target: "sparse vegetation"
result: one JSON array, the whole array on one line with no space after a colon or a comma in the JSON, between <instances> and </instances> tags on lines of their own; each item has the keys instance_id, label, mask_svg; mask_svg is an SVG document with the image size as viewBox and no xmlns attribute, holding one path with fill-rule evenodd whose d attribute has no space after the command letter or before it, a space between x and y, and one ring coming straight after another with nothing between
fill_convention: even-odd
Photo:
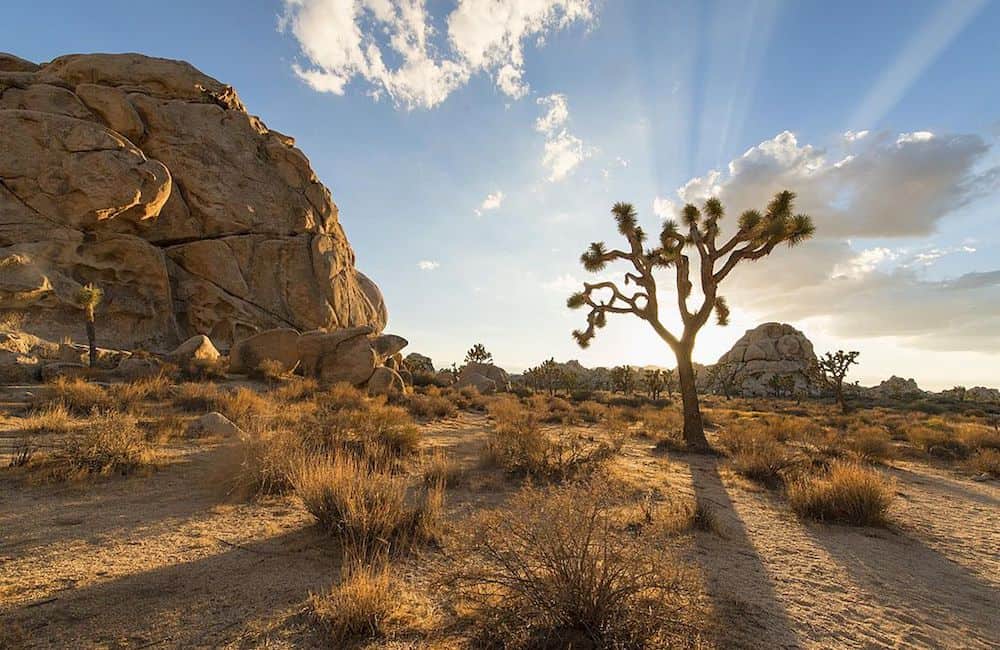
<instances>
[{"instance_id":1,"label":"sparse vegetation","mask_svg":"<svg viewBox=\"0 0 1000 650\"><path fill-rule=\"evenodd\" d=\"M90 420L81 429L58 441L53 451L40 456L37 462L39 473L45 479L60 481L71 480L97 476L128 475L153 465L153 453L134 417L124 413L109 411L92 415Z\"/></svg>"}]
</instances>

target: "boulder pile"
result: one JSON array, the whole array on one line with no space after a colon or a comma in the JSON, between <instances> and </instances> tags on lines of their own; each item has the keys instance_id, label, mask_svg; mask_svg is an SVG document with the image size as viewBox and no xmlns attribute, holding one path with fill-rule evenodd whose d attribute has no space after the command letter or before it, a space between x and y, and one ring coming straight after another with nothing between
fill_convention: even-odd
<instances>
[{"instance_id":1,"label":"boulder pile","mask_svg":"<svg viewBox=\"0 0 1000 650\"><path fill-rule=\"evenodd\" d=\"M728 352L719 359L716 365L723 367L729 377L735 394L746 396L769 396L775 394L771 383L774 377L791 379L795 391L815 392L816 388L810 380L811 372L817 361L812 343L802 332L788 324L769 322L747 331ZM710 372L699 372L699 378L708 377ZM711 390L720 390L715 386L709 386Z\"/></svg>"},{"instance_id":2,"label":"boulder pile","mask_svg":"<svg viewBox=\"0 0 1000 650\"><path fill-rule=\"evenodd\" d=\"M255 332L366 327L377 333L386 325L386 307L378 287L355 268L355 257L339 222L337 207L292 138L272 130L246 109L235 90L184 62L132 54L66 55L41 65L0 53L0 306L22 319L22 330L52 341L81 337L83 322L75 296L82 284L94 283L105 292L96 316L98 344L106 348L168 350L195 334L204 334L223 349ZM280 344L291 336L274 334Z\"/></svg>"}]
</instances>

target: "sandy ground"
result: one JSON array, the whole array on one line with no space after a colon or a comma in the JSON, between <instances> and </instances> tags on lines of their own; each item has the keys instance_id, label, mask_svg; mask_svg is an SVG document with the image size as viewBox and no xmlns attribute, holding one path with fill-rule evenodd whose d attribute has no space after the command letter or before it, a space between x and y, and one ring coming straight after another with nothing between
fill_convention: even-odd
<instances>
[{"instance_id":1,"label":"sandy ground","mask_svg":"<svg viewBox=\"0 0 1000 650\"><path fill-rule=\"evenodd\" d=\"M337 579L339 556L313 528L309 517L291 497L249 504L232 501L212 478L228 446L191 443L170 447L168 463L153 475L80 486L22 486L0 477L0 630L0 646L25 647L324 647L323 639L303 614L307 593L324 589ZM715 506L723 534L696 533L683 552L702 570L724 648L995 648L1000 641L1000 487L995 481L979 483L919 464L897 463L883 471L896 479L899 493L891 530L803 524L776 495L727 472L723 460L702 456L654 454L649 443L638 438L628 443L619 469L640 484L667 494L695 495ZM487 422L480 416L464 414L457 419L427 426L428 444L446 449L466 467L474 467ZM482 479L448 494L448 516L453 519L479 508L497 506L513 487ZM420 570L419 556L405 570Z\"/></svg>"}]
</instances>

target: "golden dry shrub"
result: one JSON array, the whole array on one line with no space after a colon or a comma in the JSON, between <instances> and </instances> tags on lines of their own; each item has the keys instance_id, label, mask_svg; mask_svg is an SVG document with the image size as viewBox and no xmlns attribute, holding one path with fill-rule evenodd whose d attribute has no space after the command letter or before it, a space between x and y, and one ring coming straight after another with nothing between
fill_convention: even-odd
<instances>
[{"instance_id":1,"label":"golden dry shrub","mask_svg":"<svg viewBox=\"0 0 1000 650\"><path fill-rule=\"evenodd\" d=\"M579 403L576 407L576 415L583 422L592 424L600 422L608 416L609 408L603 404L593 400L586 400Z\"/></svg>"},{"instance_id":2,"label":"golden dry shrub","mask_svg":"<svg viewBox=\"0 0 1000 650\"><path fill-rule=\"evenodd\" d=\"M425 633L436 624L438 616L428 602L402 581L386 562L379 561L374 563L349 562L343 570L341 581L324 593L310 595L309 606L312 614L325 629L334 648L362 641Z\"/></svg>"},{"instance_id":3,"label":"golden dry shrub","mask_svg":"<svg viewBox=\"0 0 1000 650\"><path fill-rule=\"evenodd\" d=\"M37 410L31 411L27 416L20 420L18 428L24 433L30 435L65 434L78 425L78 421L62 402L53 402Z\"/></svg>"},{"instance_id":4,"label":"golden dry shrub","mask_svg":"<svg viewBox=\"0 0 1000 650\"><path fill-rule=\"evenodd\" d=\"M295 377L293 376L270 390L268 394L268 398L274 401L282 403L291 404L305 401L314 398L320 391L319 382L312 378Z\"/></svg>"},{"instance_id":5,"label":"golden dry shrub","mask_svg":"<svg viewBox=\"0 0 1000 650\"><path fill-rule=\"evenodd\" d=\"M52 396L50 401L55 401L62 404L73 413L79 415L85 415L96 409L104 410L112 407L113 403L109 394L103 387L89 382L81 378L72 378L58 377L49 386Z\"/></svg>"},{"instance_id":6,"label":"golden dry shrub","mask_svg":"<svg viewBox=\"0 0 1000 650\"><path fill-rule=\"evenodd\" d=\"M459 534L452 554L458 564L448 576L449 584L457 584L464 606L471 612L475 648L616 648L691 647L694 635L686 623L693 618L692 593L685 568L665 553L663 541L629 529L616 516L616 504L597 486L576 484L544 491L529 487L513 497L504 509L481 514L468 523Z\"/></svg>"},{"instance_id":7,"label":"golden dry shrub","mask_svg":"<svg viewBox=\"0 0 1000 650\"><path fill-rule=\"evenodd\" d=\"M732 469L744 477L771 487L779 486L784 482L786 473L794 464L792 455L787 447L775 437L773 428L752 425L732 426L719 434L719 441L730 455Z\"/></svg>"},{"instance_id":8,"label":"golden dry shrub","mask_svg":"<svg viewBox=\"0 0 1000 650\"><path fill-rule=\"evenodd\" d=\"M421 459L420 466L421 474L426 485L440 485L444 487L455 487L462 484L466 479L466 473L457 460L450 456L443 449L437 449L430 453L425 453Z\"/></svg>"},{"instance_id":9,"label":"golden dry shrub","mask_svg":"<svg viewBox=\"0 0 1000 650\"><path fill-rule=\"evenodd\" d=\"M224 391L216 384L204 382L184 382L176 386L173 391L173 404L185 411L195 413L202 413L217 410L223 398Z\"/></svg>"},{"instance_id":10,"label":"golden dry shrub","mask_svg":"<svg viewBox=\"0 0 1000 650\"><path fill-rule=\"evenodd\" d=\"M94 413L82 428L58 441L55 448L40 459L38 468L43 477L53 480L71 480L98 476L129 475L154 466L154 456L142 430L138 427L136 419L129 414L112 411Z\"/></svg>"},{"instance_id":11,"label":"golden dry shrub","mask_svg":"<svg viewBox=\"0 0 1000 650\"><path fill-rule=\"evenodd\" d=\"M357 410L365 407L366 400L365 394L362 391L351 384L346 382L340 382L335 384L322 394L318 396L322 408L333 411L344 410Z\"/></svg>"},{"instance_id":12,"label":"golden dry shrub","mask_svg":"<svg viewBox=\"0 0 1000 650\"><path fill-rule=\"evenodd\" d=\"M417 489L417 495L410 500L406 478L392 473L369 460L343 454L334 456L316 456L303 458L291 471L291 481L296 494L324 531L340 540L354 556L365 560L406 551L418 544L432 540L437 536L443 500L443 489L440 485Z\"/></svg>"},{"instance_id":13,"label":"golden dry shrub","mask_svg":"<svg viewBox=\"0 0 1000 650\"><path fill-rule=\"evenodd\" d=\"M167 399L171 393L171 382L169 378L162 375L139 379L133 381L113 384L109 385L107 389L110 401L116 409L123 411L132 411L139 407L143 402Z\"/></svg>"},{"instance_id":14,"label":"golden dry shrub","mask_svg":"<svg viewBox=\"0 0 1000 650\"><path fill-rule=\"evenodd\" d=\"M928 420L926 424L909 427L906 431L906 437L915 447L931 456L947 460L962 459L968 456L969 449L958 437L949 425Z\"/></svg>"},{"instance_id":15,"label":"golden dry shrub","mask_svg":"<svg viewBox=\"0 0 1000 650\"><path fill-rule=\"evenodd\" d=\"M843 446L863 460L871 462L880 461L893 457L893 450L891 439L891 435L885 428L869 425L851 427L846 434L843 441Z\"/></svg>"},{"instance_id":16,"label":"golden dry shrub","mask_svg":"<svg viewBox=\"0 0 1000 650\"><path fill-rule=\"evenodd\" d=\"M438 388L431 386L422 394L418 392L405 397L405 406L412 416L428 420L454 417L457 413L457 408L453 402L441 394Z\"/></svg>"},{"instance_id":17,"label":"golden dry shrub","mask_svg":"<svg viewBox=\"0 0 1000 650\"><path fill-rule=\"evenodd\" d=\"M239 437L239 443L223 469L222 473L229 492L243 498L258 498L266 495L281 494L289 491L292 487L292 474L306 460L306 453L300 437L290 430L255 426Z\"/></svg>"},{"instance_id":18,"label":"golden dry shrub","mask_svg":"<svg viewBox=\"0 0 1000 650\"><path fill-rule=\"evenodd\" d=\"M217 410L238 425L244 427L250 426L254 420L262 419L268 419L274 416L280 407L274 404L253 389L245 387L241 387L233 391L223 391L217 404Z\"/></svg>"},{"instance_id":19,"label":"golden dry shrub","mask_svg":"<svg viewBox=\"0 0 1000 650\"><path fill-rule=\"evenodd\" d=\"M792 482L788 487L787 497L792 508L800 516L817 521L864 526L879 526L886 525L895 490L894 484L877 470L856 463L838 462L831 465L827 473L817 476L806 476Z\"/></svg>"}]
</instances>

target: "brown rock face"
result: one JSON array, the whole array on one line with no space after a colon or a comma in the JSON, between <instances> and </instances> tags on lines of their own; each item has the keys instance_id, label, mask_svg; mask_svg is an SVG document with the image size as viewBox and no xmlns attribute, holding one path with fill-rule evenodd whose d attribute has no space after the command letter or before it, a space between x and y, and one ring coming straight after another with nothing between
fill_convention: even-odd
<instances>
[{"instance_id":1,"label":"brown rock face","mask_svg":"<svg viewBox=\"0 0 1000 650\"><path fill-rule=\"evenodd\" d=\"M773 389L768 383L772 377L791 377L796 390L805 391L816 390L810 384L809 376L810 368L817 363L812 343L802 332L787 324L771 322L763 324L745 333L728 352L719 359L718 364L731 367L733 371L734 387L737 393L747 396L765 396L773 394Z\"/></svg>"},{"instance_id":2,"label":"brown rock face","mask_svg":"<svg viewBox=\"0 0 1000 650\"><path fill-rule=\"evenodd\" d=\"M0 53L0 309L23 312L25 330L51 339L79 335L83 323L72 298L79 286L92 281L106 292L97 314L99 345L167 349L195 334L205 334L224 346L262 330L289 327L300 331L366 326L381 332L388 317L379 287L354 268L354 254L338 221L337 208L292 139L271 130L247 112L234 90L183 62L126 54L67 55L42 66Z\"/></svg>"}]
</instances>

